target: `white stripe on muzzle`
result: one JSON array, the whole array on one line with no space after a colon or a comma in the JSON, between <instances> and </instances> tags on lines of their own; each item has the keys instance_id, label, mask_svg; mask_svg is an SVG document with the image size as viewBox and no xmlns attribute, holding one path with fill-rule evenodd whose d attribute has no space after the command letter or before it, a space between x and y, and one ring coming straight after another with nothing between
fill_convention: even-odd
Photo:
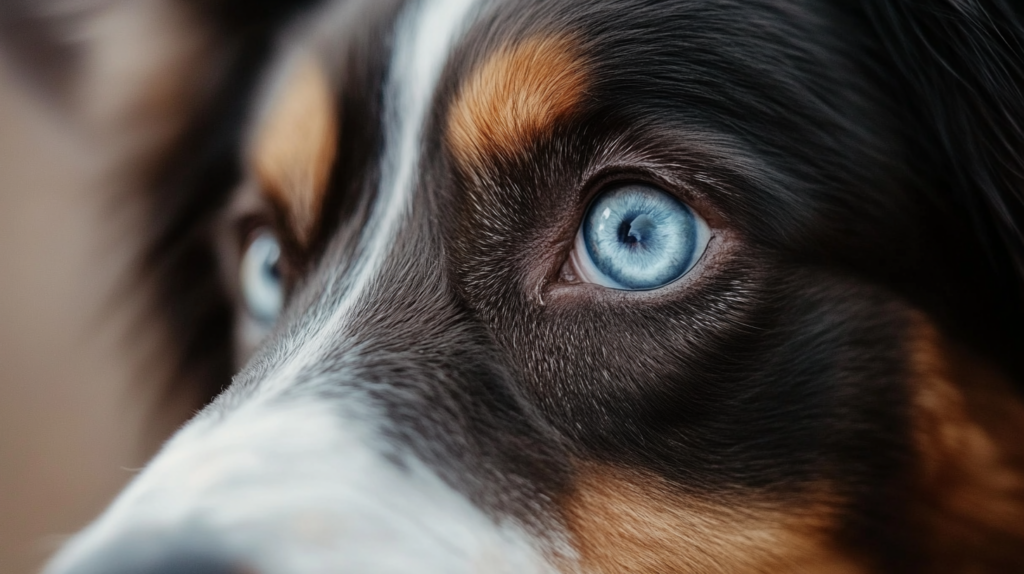
<instances>
[{"instance_id":1,"label":"white stripe on muzzle","mask_svg":"<svg viewBox=\"0 0 1024 574\"><path fill-rule=\"evenodd\" d=\"M418 179L423 134L440 77L453 47L466 27L476 0L424 0L410 6L400 15L394 32L395 44L385 88L384 122L385 144L381 165L381 179L373 211L361 236L361 249L357 259L338 281L344 281L344 295L337 306L310 324L311 335L297 342L301 347L292 352L279 368L273 384L264 389L272 392L276 385L289 384L303 367L321 360L344 333L352 310L380 272L410 207Z\"/></svg>"},{"instance_id":2,"label":"white stripe on muzzle","mask_svg":"<svg viewBox=\"0 0 1024 574\"><path fill-rule=\"evenodd\" d=\"M49 567L47 573L74 572L74 565L88 561L96 551L133 537L196 537L209 543L217 553L260 574L333 574L347 572L363 574L520 573L549 572L542 545L513 523L497 524L413 457L392 448L370 430L377 415L362 401L345 402L350 407L319 403L312 398L245 405L224 418L203 415L174 437L160 454L94 525L73 540Z\"/></svg>"}]
</instances>

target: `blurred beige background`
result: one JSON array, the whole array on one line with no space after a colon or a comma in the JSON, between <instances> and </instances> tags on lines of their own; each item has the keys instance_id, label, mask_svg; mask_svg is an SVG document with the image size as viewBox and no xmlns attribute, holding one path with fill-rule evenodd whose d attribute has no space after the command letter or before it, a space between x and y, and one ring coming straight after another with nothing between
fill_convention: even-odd
<instances>
[{"instance_id":1,"label":"blurred beige background","mask_svg":"<svg viewBox=\"0 0 1024 574\"><path fill-rule=\"evenodd\" d=\"M34 573L61 541L97 514L150 455L157 444L181 420L184 406L173 412L156 405L153 381L159 380L159 330L140 313L147 293L138 285L127 288L128 270L137 252L139 206L132 204L131 195L111 183L110 162L101 156L101 149L84 130L77 129L17 81L13 73L0 60L0 574Z\"/></svg>"}]
</instances>

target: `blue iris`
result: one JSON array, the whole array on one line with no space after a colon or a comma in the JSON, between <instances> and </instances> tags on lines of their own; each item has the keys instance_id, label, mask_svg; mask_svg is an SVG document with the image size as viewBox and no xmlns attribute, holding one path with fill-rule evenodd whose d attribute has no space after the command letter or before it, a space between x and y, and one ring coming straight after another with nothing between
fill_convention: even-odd
<instances>
[{"instance_id":1,"label":"blue iris","mask_svg":"<svg viewBox=\"0 0 1024 574\"><path fill-rule=\"evenodd\" d=\"M669 194L651 186L632 184L613 189L602 194L592 203L581 228L578 250L583 247L587 255L580 258L581 274L594 282L616 289L637 290L653 289L669 283L682 276L694 266L702 254L710 235L706 224L692 210Z\"/></svg>"},{"instance_id":2,"label":"blue iris","mask_svg":"<svg viewBox=\"0 0 1024 574\"><path fill-rule=\"evenodd\" d=\"M280 266L281 262L281 247L277 238L268 231L262 231L251 242L242 260L240 275L242 293L250 314L263 324L272 324L280 313L284 302L284 285Z\"/></svg>"}]
</instances>

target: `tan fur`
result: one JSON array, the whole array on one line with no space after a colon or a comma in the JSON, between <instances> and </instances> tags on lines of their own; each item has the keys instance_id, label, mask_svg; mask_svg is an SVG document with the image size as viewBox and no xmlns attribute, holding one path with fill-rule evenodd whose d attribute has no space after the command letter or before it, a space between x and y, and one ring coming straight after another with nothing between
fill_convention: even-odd
<instances>
[{"instance_id":1,"label":"tan fur","mask_svg":"<svg viewBox=\"0 0 1024 574\"><path fill-rule=\"evenodd\" d=\"M933 562L931 570L938 572L1001 572L1024 571L1024 405L1002 377L982 362L946 343L932 326L921 320L912 331L911 362L914 373L913 404L914 442L920 456L919 475L922 499L917 509L928 555Z\"/></svg>"},{"instance_id":2,"label":"tan fur","mask_svg":"<svg viewBox=\"0 0 1024 574\"><path fill-rule=\"evenodd\" d=\"M283 86L271 101L269 109L261 120L251 151L251 162L265 194L287 213L292 230L300 242L308 242L318 221L336 151L338 132L338 117L332 89L322 67L310 57L299 58L284 79Z\"/></svg>"},{"instance_id":3,"label":"tan fur","mask_svg":"<svg viewBox=\"0 0 1024 574\"><path fill-rule=\"evenodd\" d=\"M447 144L461 167L469 171L482 167L489 158L512 158L524 151L537 139L575 111L584 97L589 79L587 64L574 40L564 37L535 37L517 45L501 47L472 73L462 87L450 110L446 133Z\"/></svg>"},{"instance_id":4,"label":"tan fur","mask_svg":"<svg viewBox=\"0 0 1024 574\"><path fill-rule=\"evenodd\" d=\"M581 467L574 492L563 506L573 543L579 555L581 571L587 574L754 573L779 574L805 572L845 574L863 572L853 559L842 554L830 540L835 528L835 507L826 496L808 496L806 501L772 501L732 495L711 501L684 494L661 479L641 472L587 463Z\"/></svg>"}]
</instances>

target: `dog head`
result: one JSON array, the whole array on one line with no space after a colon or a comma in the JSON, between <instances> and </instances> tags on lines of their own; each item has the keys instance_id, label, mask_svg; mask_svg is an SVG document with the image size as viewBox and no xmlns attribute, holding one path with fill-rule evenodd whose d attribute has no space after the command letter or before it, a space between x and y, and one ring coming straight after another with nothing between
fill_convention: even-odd
<instances>
[{"instance_id":1,"label":"dog head","mask_svg":"<svg viewBox=\"0 0 1024 574\"><path fill-rule=\"evenodd\" d=\"M155 1L95 7L83 22L129 14L169 34L163 54L139 64L144 80L103 87L171 125L152 143L153 265L187 370L227 387L176 435L101 518L68 545L47 572L588 572L1007 571L1024 565L1024 424L1018 384L1022 376L1021 205L1024 106L1021 14L1008 4L792 1L564 2L457 0L239 4ZM96 77L66 45L34 77L74 116ZM54 21L42 18L22 46L54 45ZM156 50L135 24L127 50ZM109 46L85 61L124 57Z\"/></svg>"}]
</instances>

